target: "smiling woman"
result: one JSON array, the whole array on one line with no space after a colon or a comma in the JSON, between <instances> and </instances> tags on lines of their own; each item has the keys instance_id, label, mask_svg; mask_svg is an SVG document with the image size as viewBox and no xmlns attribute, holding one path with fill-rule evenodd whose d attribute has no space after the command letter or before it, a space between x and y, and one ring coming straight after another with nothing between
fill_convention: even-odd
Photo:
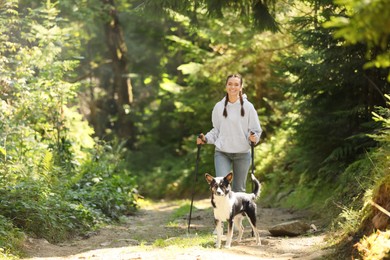
<instances>
[{"instance_id":1,"label":"smiling woman","mask_svg":"<svg viewBox=\"0 0 390 260\"><path fill-rule=\"evenodd\" d=\"M259 142L262 131L257 113L252 103L250 103L242 92L243 86L243 80L240 74L232 74L227 77L225 85L226 92L226 96L214 106L212 113L212 119L213 127L206 135L202 134L197 138L197 144L215 144L215 149L214 160L216 175L218 177L223 177L233 169L235 176L232 187L233 191L240 192L245 192L247 175L250 164L250 153L251 143L255 144Z\"/></svg>"},{"instance_id":2,"label":"smiling woman","mask_svg":"<svg viewBox=\"0 0 390 260\"><path fill-rule=\"evenodd\" d=\"M242 77L238 74L228 75L226 82L226 86L227 96L225 100L225 106L223 114L225 118L226 116L227 118L227 111L226 107L228 103L228 102L233 103L234 103L239 99L240 99L241 109L241 116L245 116L245 111L243 107L243 103L242 90L243 86Z\"/></svg>"},{"instance_id":3,"label":"smiling woman","mask_svg":"<svg viewBox=\"0 0 390 260\"><path fill-rule=\"evenodd\" d=\"M242 97L241 93L242 89L242 78L238 75L231 75L227 77L226 88L228 96L228 100L232 103L234 103L239 97L241 98Z\"/></svg>"}]
</instances>

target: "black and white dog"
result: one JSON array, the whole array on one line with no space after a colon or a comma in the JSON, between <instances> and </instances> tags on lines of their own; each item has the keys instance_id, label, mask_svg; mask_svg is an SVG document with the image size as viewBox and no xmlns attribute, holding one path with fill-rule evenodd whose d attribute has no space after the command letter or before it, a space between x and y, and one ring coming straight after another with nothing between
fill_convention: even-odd
<instances>
[{"instance_id":1,"label":"black and white dog","mask_svg":"<svg viewBox=\"0 0 390 260\"><path fill-rule=\"evenodd\" d=\"M259 234L256 228L256 215L257 207L255 201L260 193L261 184L252 173L251 177L254 184L254 189L252 193L236 192L231 191L231 184L233 177L233 173L231 172L224 177L214 177L207 173L206 172L205 177L210 186L211 194L211 203L214 209L214 215L216 226L217 236L216 245L217 249L221 247L221 239L223 231L222 222L227 221L228 223L228 230L225 248L230 248L232 240L234 227L235 225L239 232L237 242L241 241L244 230L242 223L243 216L246 216L256 237L256 244L261 245Z\"/></svg>"}]
</instances>

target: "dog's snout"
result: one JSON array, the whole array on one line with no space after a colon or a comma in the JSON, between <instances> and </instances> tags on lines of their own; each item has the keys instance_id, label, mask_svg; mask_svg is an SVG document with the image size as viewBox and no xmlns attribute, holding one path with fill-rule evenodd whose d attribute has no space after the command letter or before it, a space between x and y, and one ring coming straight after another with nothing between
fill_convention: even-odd
<instances>
[{"instance_id":1,"label":"dog's snout","mask_svg":"<svg viewBox=\"0 0 390 260\"><path fill-rule=\"evenodd\" d=\"M216 194L220 196L221 196L225 193L224 192L221 188L219 188L216 190Z\"/></svg>"}]
</instances>

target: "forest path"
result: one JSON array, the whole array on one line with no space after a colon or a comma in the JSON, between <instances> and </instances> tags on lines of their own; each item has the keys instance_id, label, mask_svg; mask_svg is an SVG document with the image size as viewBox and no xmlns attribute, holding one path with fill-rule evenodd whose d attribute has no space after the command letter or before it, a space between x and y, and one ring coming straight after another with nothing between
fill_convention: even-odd
<instances>
[{"instance_id":1,"label":"forest path","mask_svg":"<svg viewBox=\"0 0 390 260\"><path fill-rule=\"evenodd\" d=\"M233 243L230 249L217 249L213 248L215 238L211 235L214 228L213 214L209 199L194 201L195 210L193 210L190 235L187 231L187 216L175 217L176 210L182 205L184 201L163 201L143 204L141 208L135 215L124 218L120 224L106 226L86 239L77 239L56 245L51 244L41 239L28 239L25 247L28 260L39 260L89 259L96 260L175 259L192 259L197 260L214 259L276 259L280 260L295 259L324 259L329 252L324 249L326 245L324 232L319 232L297 237L272 237L268 231L271 226L284 222L304 218L303 214L292 213L285 209L275 208L258 208L258 228L260 232L262 246L255 246L255 238L251 237L250 230L248 223L244 224L246 228L242 242L238 245ZM199 243L199 237L203 237L205 242Z\"/></svg>"}]
</instances>

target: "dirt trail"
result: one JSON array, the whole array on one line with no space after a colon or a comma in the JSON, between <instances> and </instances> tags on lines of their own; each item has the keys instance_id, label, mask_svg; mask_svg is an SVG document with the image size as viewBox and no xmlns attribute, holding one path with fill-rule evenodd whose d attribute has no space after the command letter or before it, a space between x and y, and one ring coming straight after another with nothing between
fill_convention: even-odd
<instances>
[{"instance_id":1,"label":"dirt trail","mask_svg":"<svg viewBox=\"0 0 390 260\"><path fill-rule=\"evenodd\" d=\"M324 259L328 252L323 249L325 244L323 232L317 232L309 235L291 238L285 237L272 237L268 231L271 226L287 221L303 218L297 214L293 214L284 209L258 208L258 228L260 232L262 245L256 247L255 239L251 237L249 227L247 227L241 244L233 244L231 249L216 249L211 247L212 241L207 246L177 246L159 247L155 246L156 240L168 240L176 238L191 239L195 237L197 232L212 232L214 228L213 215L209 200L194 201L196 209L193 213L190 235L187 231L187 220L185 216L172 224L172 212L182 204L178 202L162 202L146 204L133 216L127 217L121 224L108 226L100 230L86 239L77 239L58 245L53 245L42 239L28 239L26 245L27 259L53 260L76 259L108 260L153 259L214 259L244 259L276 259L280 260L295 259Z\"/></svg>"}]
</instances>

